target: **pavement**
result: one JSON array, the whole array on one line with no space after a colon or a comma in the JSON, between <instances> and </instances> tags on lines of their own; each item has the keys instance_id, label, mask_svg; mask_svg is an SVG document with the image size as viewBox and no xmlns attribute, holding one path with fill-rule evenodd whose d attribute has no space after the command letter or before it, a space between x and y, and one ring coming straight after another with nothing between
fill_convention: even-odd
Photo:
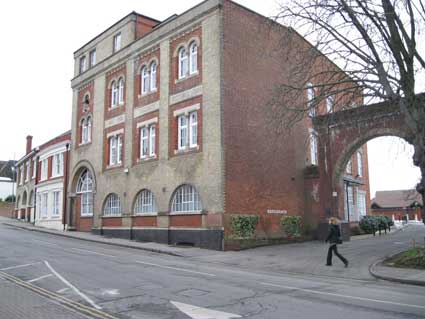
<instances>
[{"instance_id":1,"label":"pavement","mask_svg":"<svg viewBox=\"0 0 425 319\"><path fill-rule=\"evenodd\" d=\"M340 253L348 259L350 263L348 268L344 268L343 264L338 260L334 260L334 267L324 267L328 245L318 241L261 247L237 252L232 251L222 252L190 247L178 247L155 243L147 243L115 238L110 238L83 232L67 232L47 229L4 217L0 217L1 223L31 231L35 231L87 241L135 249L181 257L204 263L230 266L239 269L255 270L286 274L299 274L332 277L347 278L357 280L366 280L379 279L414 285L425 286L425 270L406 269L384 266L382 261L390 256L410 248L413 238L418 244L425 240L425 225L408 225L403 228L394 230L387 234L380 236L365 235L353 236L351 241L338 246Z\"/></svg>"}]
</instances>

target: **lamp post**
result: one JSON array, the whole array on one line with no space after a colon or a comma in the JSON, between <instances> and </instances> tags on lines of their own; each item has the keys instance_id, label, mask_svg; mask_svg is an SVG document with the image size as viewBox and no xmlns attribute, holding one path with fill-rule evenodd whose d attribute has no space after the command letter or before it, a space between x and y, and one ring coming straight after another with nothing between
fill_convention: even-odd
<instances>
[{"instance_id":1,"label":"lamp post","mask_svg":"<svg viewBox=\"0 0 425 319\"><path fill-rule=\"evenodd\" d=\"M11 167L12 173L12 197L13 201L12 214L11 212L12 216L11 215L12 219L14 214L14 209L16 205L15 188L15 178L16 170L15 166L13 166Z\"/></svg>"}]
</instances>

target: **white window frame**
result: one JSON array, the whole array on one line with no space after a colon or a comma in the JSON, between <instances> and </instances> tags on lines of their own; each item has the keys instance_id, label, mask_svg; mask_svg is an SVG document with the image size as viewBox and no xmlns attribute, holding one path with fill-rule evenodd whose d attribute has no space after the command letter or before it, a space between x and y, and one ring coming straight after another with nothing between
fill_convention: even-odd
<instances>
[{"instance_id":1,"label":"white window frame","mask_svg":"<svg viewBox=\"0 0 425 319\"><path fill-rule=\"evenodd\" d=\"M316 132L310 132L310 151L311 161L311 165L318 165L318 137Z\"/></svg>"},{"instance_id":2,"label":"white window frame","mask_svg":"<svg viewBox=\"0 0 425 319\"><path fill-rule=\"evenodd\" d=\"M113 51L114 53L120 50L121 48L121 33L117 33L119 34L114 35L113 40Z\"/></svg>"},{"instance_id":3,"label":"white window frame","mask_svg":"<svg viewBox=\"0 0 425 319\"><path fill-rule=\"evenodd\" d=\"M41 161L41 169L40 180L43 181L47 179L48 175L48 159L46 158Z\"/></svg>"},{"instance_id":4,"label":"white window frame","mask_svg":"<svg viewBox=\"0 0 425 319\"><path fill-rule=\"evenodd\" d=\"M108 138L109 150L109 166L121 165L122 161L122 134L116 134L118 135L113 135Z\"/></svg>"},{"instance_id":5,"label":"white window frame","mask_svg":"<svg viewBox=\"0 0 425 319\"><path fill-rule=\"evenodd\" d=\"M151 157L155 157L156 155L156 126L157 125L153 124L149 127L149 156Z\"/></svg>"},{"instance_id":6,"label":"white window frame","mask_svg":"<svg viewBox=\"0 0 425 319\"><path fill-rule=\"evenodd\" d=\"M314 87L312 83L307 83L307 100L308 114L310 117L314 117L316 116L316 112L315 101L314 102L315 96L315 92Z\"/></svg>"},{"instance_id":7,"label":"white window frame","mask_svg":"<svg viewBox=\"0 0 425 319\"><path fill-rule=\"evenodd\" d=\"M198 192L195 187L191 185L186 184L179 187L175 192L173 196L171 208L171 214L188 213L200 213L202 210L202 205L200 196Z\"/></svg>"},{"instance_id":8,"label":"white window frame","mask_svg":"<svg viewBox=\"0 0 425 319\"><path fill-rule=\"evenodd\" d=\"M137 215L156 214L158 211L156 203L154 194L149 190L147 189L143 189L145 190L140 191L136 197L136 201L134 207L134 214Z\"/></svg>"},{"instance_id":9,"label":"white window frame","mask_svg":"<svg viewBox=\"0 0 425 319\"><path fill-rule=\"evenodd\" d=\"M188 63L189 63L188 59L188 55L187 51L185 47L181 47L178 52L178 78L181 79L185 78L187 75L189 66Z\"/></svg>"},{"instance_id":10,"label":"white window frame","mask_svg":"<svg viewBox=\"0 0 425 319\"><path fill-rule=\"evenodd\" d=\"M198 146L198 114L196 111L194 112L189 113L189 144L190 148L193 148Z\"/></svg>"},{"instance_id":11,"label":"white window frame","mask_svg":"<svg viewBox=\"0 0 425 319\"><path fill-rule=\"evenodd\" d=\"M361 190L357 189L357 206L359 217L361 217L366 216L367 212L366 197L366 192Z\"/></svg>"},{"instance_id":12,"label":"white window frame","mask_svg":"<svg viewBox=\"0 0 425 319\"><path fill-rule=\"evenodd\" d=\"M347 174L352 174L352 160L351 157L347 163L346 168L346 170L345 170Z\"/></svg>"},{"instance_id":13,"label":"white window frame","mask_svg":"<svg viewBox=\"0 0 425 319\"><path fill-rule=\"evenodd\" d=\"M198 46L196 42L192 42L189 48L189 73L192 74L196 74L198 71Z\"/></svg>"},{"instance_id":14,"label":"white window frame","mask_svg":"<svg viewBox=\"0 0 425 319\"><path fill-rule=\"evenodd\" d=\"M79 64L80 74L86 71L87 69L87 60L86 56L84 56L80 58Z\"/></svg>"},{"instance_id":15,"label":"white window frame","mask_svg":"<svg viewBox=\"0 0 425 319\"><path fill-rule=\"evenodd\" d=\"M32 175L32 179L36 178L37 166L37 161L35 157L32 162L33 168Z\"/></svg>"},{"instance_id":16,"label":"white window frame","mask_svg":"<svg viewBox=\"0 0 425 319\"><path fill-rule=\"evenodd\" d=\"M118 103L119 105L123 105L124 103L124 89L125 83L123 78L121 76L118 81Z\"/></svg>"},{"instance_id":17,"label":"white window frame","mask_svg":"<svg viewBox=\"0 0 425 319\"><path fill-rule=\"evenodd\" d=\"M328 96L326 99L326 103L327 113L332 113L334 110L334 97L332 96Z\"/></svg>"},{"instance_id":18,"label":"white window frame","mask_svg":"<svg viewBox=\"0 0 425 319\"><path fill-rule=\"evenodd\" d=\"M141 150L140 154L142 159L148 157L149 147L149 128L146 126L140 128L140 150Z\"/></svg>"},{"instance_id":19,"label":"white window frame","mask_svg":"<svg viewBox=\"0 0 425 319\"><path fill-rule=\"evenodd\" d=\"M177 117L178 125L178 150L182 150L186 149L188 142L188 119L186 115L181 115Z\"/></svg>"},{"instance_id":20,"label":"white window frame","mask_svg":"<svg viewBox=\"0 0 425 319\"><path fill-rule=\"evenodd\" d=\"M141 71L141 84L142 82L141 89L141 93L142 95L147 94L149 90L150 84L149 85L150 78L147 66L144 66Z\"/></svg>"},{"instance_id":21,"label":"white window frame","mask_svg":"<svg viewBox=\"0 0 425 319\"><path fill-rule=\"evenodd\" d=\"M363 155L361 151L359 149L357 152L357 163L358 173L358 177L363 177Z\"/></svg>"},{"instance_id":22,"label":"white window frame","mask_svg":"<svg viewBox=\"0 0 425 319\"><path fill-rule=\"evenodd\" d=\"M85 170L81 175L78 181L77 186L76 192L81 195L80 215L83 217L93 216L93 181L91 172L89 170Z\"/></svg>"},{"instance_id":23,"label":"white window frame","mask_svg":"<svg viewBox=\"0 0 425 319\"><path fill-rule=\"evenodd\" d=\"M149 78L150 86L150 91L155 91L157 88L157 64L154 60L150 65L150 80Z\"/></svg>"},{"instance_id":24,"label":"white window frame","mask_svg":"<svg viewBox=\"0 0 425 319\"><path fill-rule=\"evenodd\" d=\"M89 59L90 67L93 67L96 63L96 49L94 49L90 51L89 55Z\"/></svg>"},{"instance_id":25,"label":"white window frame","mask_svg":"<svg viewBox=\"0 0 425 319\"><path fill-rule=\"evenodd\" d=\"M29 181L30 177L30 160L28 160L25 164L25 180L26 182Z\"/></svg>"},{"instance_id":26,"label":"white window frame","mask_svg":"<svg viewBox=\"0 0 425 319\"><path fill-rule=\"evenodd\" d=\"M19 184L22 185L23 185L24 181L24 165L22 165L21 167L20 165L19 172Z\"/></svg>"},{"instance_id":27,"label":"white window frame","mask_svg":"<svg viewBox=\"0 0 425 319\"><path fill-rule=\"evenodd\" d=\"M52 177L64 176L63 175L63 168L64 156L64 152L56 154L53 155L52 164Z\"/></svg>"},{"instance_id":28,"label":"white window frame","mask_svg":"<svg viewBox=\"0 0 425 319\"><path fill-rule=\"evenodd\" d=\"M103 210L103 216L121 216L122 212L122 208L120 199L118 195L114 193L110 193L105 200L105 202Z\"/></svg>"},{"instance_id":29,"label":"white window frame","mask_svg":"<svg viewBox=\"0 0 425 319\"><path fill-rule=\"evenodd\" d=\"M52 217L58 217L60 216L61 206L61 198L62 192L60 191L53 191L52 195L52 204L53 202L52 209Z\"/></svg>"},{"instance_id":30,"label":"white window frame","mask_svg":"<svg viewBox=\"0 0 425 319\"><path fill-rule=\"evenodd\" d=\"M111 84L111 108L116 107L118 104L118 86L117 81L114 80Z\"/></svg>"},{"instance_id":31,"label":"white window frame","mask_svg":"<svg viewBox=\"0 0 425 319\"><path fill-rule=\"evenodd\" d=\"M87 143L88 135L88 131L87 120L85 119L83 119L81 123L81 128L82 126L81 133L81 144L83 144Z\"/></svg>"}]
</instances>

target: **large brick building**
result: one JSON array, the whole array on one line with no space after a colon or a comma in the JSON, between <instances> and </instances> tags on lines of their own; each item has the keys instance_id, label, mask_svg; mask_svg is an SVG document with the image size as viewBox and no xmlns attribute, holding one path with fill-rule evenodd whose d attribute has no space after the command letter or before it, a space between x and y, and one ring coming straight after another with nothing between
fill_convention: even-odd
<instances>
[{"instance_id":1,"label":"large brick building","mask_svg":"<svg viewBox=\"0 0 425 319\"><path fill-rule=\"evenodd\" d=\"M280 223L282 214L303 216L306 223L317 223L319 200L314 191L316 178L306 174L306 170L318 165L317 144L311 119L307 118L299 123L292 134L285 136L277 134L267 106L276 84L287 81L287 71L291 56L282 58L280 49L282 34L289 30L229 0L207 0L180 15L173 16L163 22L132 12L75 52L75 76L72 81L73 96L72 135L66 223L69 228L140 240L167 243L187 243L214 249L225 249L231 234L231 217L237 214L254 214L260 217L255 234L256 238L282 238ZM351 169L347 168L347 220L358 219L358 211L365 215L368 199L367 149L364 145L352 158ZM317 113L326 112L326 104L317 105ZM323 65L337 67L323 56ZM301 46L310 45L297 35ZM306 92L305 103L313 92Z\"/></svg>"}]
</instances>

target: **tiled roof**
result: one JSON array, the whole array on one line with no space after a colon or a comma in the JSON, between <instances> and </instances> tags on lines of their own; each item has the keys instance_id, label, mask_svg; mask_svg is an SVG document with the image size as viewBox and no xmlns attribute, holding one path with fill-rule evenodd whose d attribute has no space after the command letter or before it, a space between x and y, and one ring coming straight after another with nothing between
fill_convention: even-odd
<instances>
[{"instance_id":1,"label":"tiled roof","mask_svg":"<svg viewBox=\"0 0 425 319\"><path fill-rule=\"evenodd\" d=\"M422 196L414 189L404 190L380 191L376 191L376 197L372 201L372 206L379 208L402 208L414 206L416 202L422 206L423 203L422 200Z\"/></svg>"}]
</instances>

